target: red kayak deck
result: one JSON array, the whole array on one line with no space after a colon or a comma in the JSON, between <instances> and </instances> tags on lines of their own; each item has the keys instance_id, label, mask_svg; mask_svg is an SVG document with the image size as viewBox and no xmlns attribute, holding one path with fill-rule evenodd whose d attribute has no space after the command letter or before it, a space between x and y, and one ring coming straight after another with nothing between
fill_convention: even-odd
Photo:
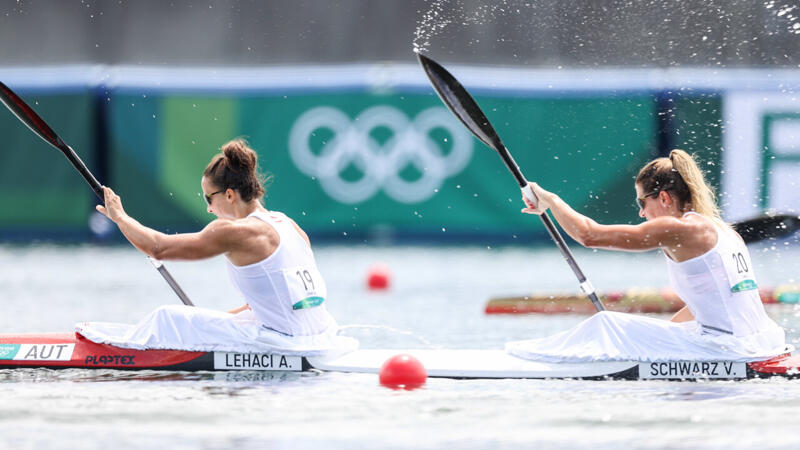
<instances>
[{"instance_id":1,"label":"red kayak deck","mask_svg":"<svg viewBox=\"0 0 800 450\"><path fill-rule=\"evenodd\" d=\"M750 369L757 373L764 374L789 376L790 377L795 377L800 376L800 355L795 355L787 354L772 358L768 360L750 363L748 365Z\"/></svg>"},{"instance_id":2,"label":"red kayak deck","mask_svg":"<svg viewBox=\"0 0 800 450\"><path fill-rule=\"evenodd\" d=\"M127 349L93 342L76 333L47 333L39 334L0 335L0 368L20 367L79 368L146 369L171 370L213 370L213 354L208 352L198 352L174 350L143 350Z\"/></svg>"}]
</instances>

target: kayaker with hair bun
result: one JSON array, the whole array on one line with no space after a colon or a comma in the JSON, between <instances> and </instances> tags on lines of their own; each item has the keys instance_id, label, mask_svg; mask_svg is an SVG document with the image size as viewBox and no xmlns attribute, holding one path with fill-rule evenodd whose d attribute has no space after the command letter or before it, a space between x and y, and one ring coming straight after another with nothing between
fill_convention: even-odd
<instances>
[{"instance_id":1,"label":"kayaker with hair bun","mask_svg":"<svg viewBox=\"0 0 800 450\"><path fill-rule=\"evenodd\" d=\"M683 150L672 150L668 158L658 158L643 166L635 180L636 199L640 216L647 221L636 225L602 225L577 212L559 197L534 183L529 184L539 202L535 206L523 196L526 206L524 213L541 214L549 209L560 226L575 240L586 247L628 251L661 250L665 256L671 286L686 305L669 321L654 318L607 311L600 312L569 330L546 338L507 343L507 351L521 357L551 361L633 360L646 361L685 360L723 360L750 361L764 359L792 350L785 342L784 330L767 316L759 295L750 255L741 237L721 219L712 188L707 183L694 158Z\"/></svg>"},{"instance_id":2,"label":"kayaker with hair bun","mask_svg":"<svg viewBox=\"0 0 800 450\"><path fill-rule=\"evenodd\" d=\"M224 254L230 279L246 302L243 306L227 312L177 305L161 306L135 326L121 327L117 324L87 323L78 325L78 332L93 341L134 348L163 348L187 350L272 351L288 354L312 355L320 352L356 348L354 339L337 336L338 326L325 307L327 292L325 281L317 267L308 236L292 219L282 213L268 210L262 204L265 178L259 174L257 154L243 139L235 139L222 146L221 152L213 157L203 172L201 188L208 212L218 217L197 233L166 234L144 226L124 212L120 197L108 187L104 187L105 206L98 205L97 210L112 220L135 247L151 257L161 260L200 260Z\"/></svg>"}]
</instances>

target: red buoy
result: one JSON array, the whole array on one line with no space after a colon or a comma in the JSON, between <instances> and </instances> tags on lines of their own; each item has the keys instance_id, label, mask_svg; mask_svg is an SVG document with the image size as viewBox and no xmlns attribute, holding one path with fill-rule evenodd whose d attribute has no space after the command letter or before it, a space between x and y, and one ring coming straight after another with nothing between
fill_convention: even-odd
<instances>
[{"instance_id":1,"label":"red buoy","mask_svg":"<svg viewBox=\"0 0 800 450\"><path fill-rule=\"evenodd\" d=\"M381 385L394 389L401 389L412 390L421 387L426 381L427 377L427 373L421 362L416 358L408 354L398 354L388 359L381 367L379 373L379 380Z\"/></svg>"},{"instance_id":2,"label":"red buoy","mask_svg":"<svg viewBox=\"0 0 800 450\"><path fill-rule=\"evenodd\" d=\"M383 290L388 289L389 285L390 285L391 275L389 268L384 264L376 264L369 268L367 275L367 286L369 290Z\"/></svg>"}]
</instances>

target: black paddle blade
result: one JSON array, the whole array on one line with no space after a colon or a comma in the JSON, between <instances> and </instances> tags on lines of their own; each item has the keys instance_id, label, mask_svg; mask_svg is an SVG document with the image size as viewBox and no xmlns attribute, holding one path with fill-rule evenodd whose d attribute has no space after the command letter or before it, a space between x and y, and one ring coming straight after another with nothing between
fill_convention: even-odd
<instances>
[{"instance_id":1,"label":"black paddle blade","mask_svg":"<svg viewBox=\"0 0 800 450\"><path fill-rule=\"evenodd\" d=\"M425 72L439 96L448 107L474 135L488 146L499 152L504 147L499 137L475 101L457 79L439 64L418 52L418 58Z\"/></svg>"},{"instance_id":2,"label":"black paddle blade","mask_svg":"<svg viewBox=\"0 0 800 450\"><path fill-rule=\"evenodd\" d=\"M475 136L485 144L496 151L503 160L506 166L515 178L521 188L526 187L528 183L510 153L506 148L482 111L474 100L457 79L439 64L424 55L417 53L418 59L437 93L444 103Z\"/></svg>"},{"instance_id":3,"label":"black paddle blade","mask_svg":"<svg viewBox=\"0 0 800 450\"><path fill-rule=\"evenodd\" d=\"M31 108L15 93L6 85L0 81L0 101L22 122L37 135L48 143L60 149L67 148L66 144L60 138L35 111Z\"/></svg>"},{"instance_id":4,"label":"black paddle blade","mask_svg":"<svg viewBox=\"0 0 800 450\"><path fill-rule=\"evenodd\" d=\"M766 239L784 237L800 230L800 217L793 215L765 215L759 217L732 224L733 228L740 234L746 243L756 242Z\"/></svg>"},{"instance_id":5,"label":"black paddle blade","mask_svg":"<svg viewBox=\"0 0 800 450\"><path fill-rule=\"evenodd\" d=\"M61 151L90 186L100 200L104 200L104 195L100 184L80 158L49 126L41 117L4 83L0 82L0 101L22 122L38 136L51 145Z\"/></svg>"}]
</instances>

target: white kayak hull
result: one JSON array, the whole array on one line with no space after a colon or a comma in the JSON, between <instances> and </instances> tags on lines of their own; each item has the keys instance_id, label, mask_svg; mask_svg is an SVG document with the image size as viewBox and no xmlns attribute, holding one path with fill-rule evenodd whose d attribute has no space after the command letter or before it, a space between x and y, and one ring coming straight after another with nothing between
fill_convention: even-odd
<instances>
[{"instance_id":1,"label":"white kayak hull","mask_svg":"<svg viewBox=\"0 0 800 450\"><path fill-rule=\"evenodd\" d=\"M418 359L425 368L429 377L460 378L592 378L603 377L628 371L639 364L625 361L611 361L607 362L554 364L527 360L513 356L501 350L367 350L355 351L333 359L317 358L308 358L310 365L315 368L326 371L365 373L378 373L383 363L394 355L401 354L409 354Z\"/></svg>"},{"instance_id":2,"label":"white kayak hull","mask_svg":"<svg viewBox=\"0 0 800 450\"><path fill-rule=\"evenodd\" d=\"M409 354L418 359L426 369L428 376L433 377L476 379L506 378L537 379L571 378L580 379L666 379L675 380L708 379L741 379L775 375L792 376L797 369L788 370L783 373L776 373L786 368L786 364L768 367L763 363L750 363L726 361L679 361L657 362L617 361L600 361L585 363L553 363L527 360L513 356L502 350L359 350L334 358L308 358L309 364L314 368L325 371L364 373L378 373L383 363L396 354Z\"/></svg>"}]
</instances>

